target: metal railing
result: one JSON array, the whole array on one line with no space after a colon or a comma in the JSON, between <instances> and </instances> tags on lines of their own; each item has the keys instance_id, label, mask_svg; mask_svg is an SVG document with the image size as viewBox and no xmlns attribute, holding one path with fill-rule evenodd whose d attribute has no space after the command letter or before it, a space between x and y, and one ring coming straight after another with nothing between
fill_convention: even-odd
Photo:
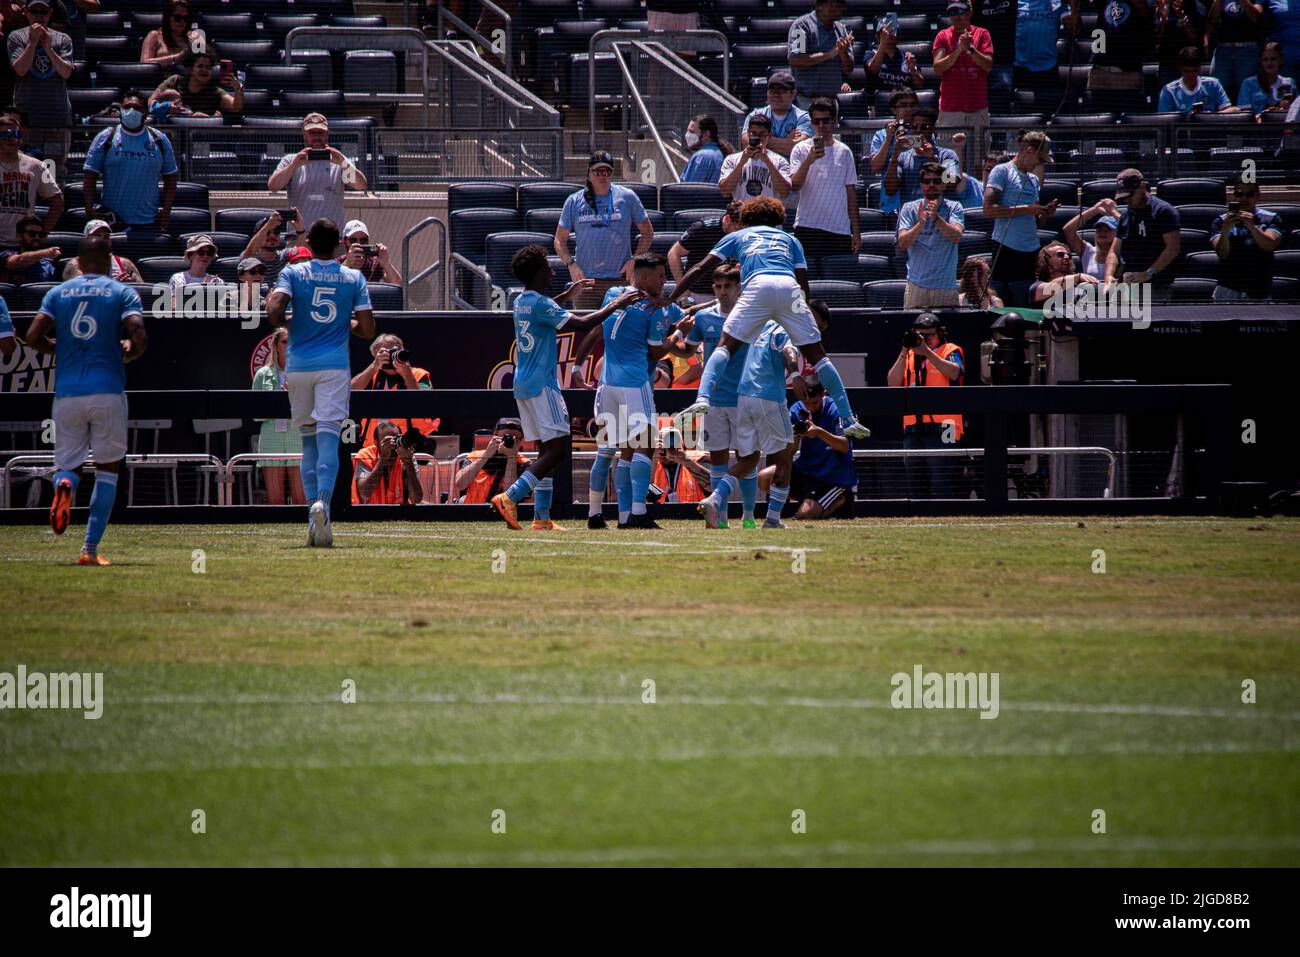
<instances>
[{"instance_id":1,"label":"metal railing","mask_svg":"<svg viewBox=\"0 0 1300 957\"><path fill-rule=\"evenodd\" d=\"M415 130L377 129L374 134L378 156L376 181L386 188L435 182L487 180L498 182L550 181L564 179L563 130L558 127L530 128L499 127L473 129L449 128Z\"/></svg>"},{"instance_id":2,"label":"metal railing","mask_svg":"<svg viewBox=\"0 0 1300 957\"><path fill-rule=\"evenodd\" d=\"M1060 455L1097 455L1107 459L1107 471L1106 484L1102 494L1103 498L1111 498L1114 485L1117 456L1112 450L1097 446L1061 447L1019 447L1011 446L1006 449L1007 456ZM853 456L855 461L861 459L900 459L945 457L973 459L983 457L985 449L973 447L956 447L951 449L854 449Z\"/></svg>"},{"instance_id":3,"label":"metal railing","mask_svg":"<svg viewBox=\"0 0 1300 957\"><path fill-rule=\"evenodd\" d=\"M430 216L406 231L402 239L401 254L404 302L409 306L412 302L412 287L430 277L437 276L437 291L434 297L435 308L444 308L446 303L446 271L445 264L447 252L446 227L440 218ZM412 274L411 267L411 243L415 237L430 227L436 227L435 258L431 264L421 269L418 273Z\"/></svg>"},{"instance_id":4,"label":"metal railing","mask_svg":"<svg viewBox=\"0 0 1300 957\"><path fill-rule=\"evenodd\" d=\"M215 456L206 454L129 454L124 457L128 473L127 504L134 505L135 473L141 468L172 469L170 491L173 505L179 505L179 485L176 468L182 464L191 464L199 466L220 467L222 462ZM22 470L32 471L38 469L54 472L54 453L30 453L13 457L5 463L0 480L0 508L10 508L12 483L15 472ZM92 455L84 462L87 468L94 469L94 460Z\"/></svg>"},{"instance_id":5,"label":"metal railing","mask_svg":"<svg viewBox=\"0 0 1300 957\"><path fill-rule=\"evenodd\" d=\"M446 39L446 25L449 24L457 30L475 39L482 47L491 51L502 59L507 73L512 73L512 18L505 10L489 0L477 0L481 5L502 21L501 25L492 30L492 38L487 37L449 10L445 3L437 4L437 19L436 24L438 39Z\"/></svg>"},{"instance_id":6,"label":"metal railing","mask_svg":"<svg viewBox=\"0 0 1300 957\"><path fill-rule=\"evenodd\" d=\"M423 90L419 93L363 91L343 91L344 100L350 105L415 103L423 105L424 125L429 126L429 42L419 30L403 27L298 27L289 32L285 41L285 65L293 65L294 50L316 49L349 51L358 50L381 50L421 56L422 65L421 76ZM404 86L404 77L399 63L397 81L399 88Z\"/></svg>"},{"instance_id":7,"label":"metal railing","mask_svg":"<svg viewBox=\"0 0 1300 957\"><path fill-rule=\"evenodd\" d=\"M680 176L677 170L677 164L666 148L659 130L638 89L638 85L623 55L622 45L616 44L611 48L624 79L625 88L632 98L649 131L664 162L665 167L671 174L674 182L680 182ZM628 126L626 120L624 124L625 131Z\"/></svg>"},{"instance_id":8,"label":"metal railing","mask_svg":"<svg viewBox=\"0 0 1300 957\"><path fill-rule=\"evenodd\" d=\"M481 55L473 44L460 40L426 41L425 89L435 86L441 119L437 126L444 129L534 129L560 126L560 113ZM429 72L430 64L436 64L438 71L435 79Z\"/></svg>"}]
</instances>

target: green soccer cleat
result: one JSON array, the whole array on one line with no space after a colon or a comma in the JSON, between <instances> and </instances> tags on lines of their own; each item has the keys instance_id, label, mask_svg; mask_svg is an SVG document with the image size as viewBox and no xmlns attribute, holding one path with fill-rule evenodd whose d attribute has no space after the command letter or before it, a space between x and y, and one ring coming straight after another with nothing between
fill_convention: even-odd
<instances>
[{"instance_id":1,"label":"green soccer cleat","mask_svg":"<svg viewBox=\"0 0 1300 957\"><path fill-rule=\"evenodd\" d=\"M758 527L755 519L744 519L742 525L743 529L755 529Z\"/></svg>"}]
</instances>

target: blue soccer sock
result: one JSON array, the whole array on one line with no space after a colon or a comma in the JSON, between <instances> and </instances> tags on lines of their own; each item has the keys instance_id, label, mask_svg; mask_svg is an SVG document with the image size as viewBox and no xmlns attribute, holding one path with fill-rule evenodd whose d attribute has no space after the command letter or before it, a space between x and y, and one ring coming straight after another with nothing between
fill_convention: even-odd
<instances>
[{"instance_id":1,"label":"blue soccer sock","mask_svg":"<svg viewBox=\"0 0 1300 957\"><path fill-rule=\"evenodd\" d=\"M529 469L522 473L506 491L506 497L516 504L520 503L530 495L538 487L539 481L533 470Z\"/></svg>"},{"instance_id":2,"label":"blue soccer sock","mask_svg":"<svg viewBox=\"0 0 1300 957\"><path fill-rule=\"evenodd\" d=\"M710 462L709 469L710 487L711 493L719 488L723 478L728 472L728 463L717 464Z\"/></svg>"},{"instance_id":3,"label":"blue soccer sock","mask_svg":"<svg viewBox=\"0 0 1300 957\"><path fill-rule=\"evenodd\" d=\"M847 397L844 386L838 371L828 356L823 356L816 364L814 368L822 384L835 404L842 421L855 418Z\"/></svg>"},{"instance_id":4,"label":"blue soccer sock","mask_svg":"<svg viewBox=\"0 0 1300 957\"><path fill-rule=\"evenodd\" d=\"M739 482L735 477L728 473L723 476L711 494L719 504L719 507L725 509L730 499L736 492L739 486Z\"/></svg>"},{"instance_id":5,"label":"blue soccer sock","mask_svg":"<svg viewBox=\"0 0 1300 957\"><path fill-rule=\"evenodd\" d=\"M339 468L339 456L341 425L336 422L318 422L316 427L315 442L317 455L316 472L316 497L328 506L332 497Z\"/></svg>"},{"instance_id":6,"label":"blue soccer sock","mask_svg":"<svg viewBox=\"0 0 1300 957\"><path fill-rule=\"evenodd\" d=\"M776 521L780 519L781 513L789 495L789 486L778 486L774 484L770 488L768 494L768 502L767 521Z\"/></svg>"},{"instance_id":7,"label":"blue soccer sock","mask_svg":"<svg viewBox=\"0 0 1300 957\"><path fill-rule=\"evenodd\" d=\"M632 486L631 513L637 515L646 514L646 500L651 480L652 470L652 463L650 457L643 452L634 452L630 470Z\"/></svg>"},{"instance_id":8,"label":"blue soccer sock","mask_svg":"<svg viewBox=\"0 0 1300 957\"><path fill-rule=\"evenodd\" d=\"M731 357L730 353L723 345L718 345L708 358L702 372L697 394L698 399L708 400L716 381L723 373Z\"/></svg>"},{"instance_id":9,"label":"blue soccer sock","mask_svg":"<svg viewBox=\"0 0 1300 957\"><path fill-rule=\"evenodd\" d=\"M302 457L300 467L306 502L310 505L315 502L317 495L317 470L318 458L315 425L300 427L300 432L302 443Z\"/></svg>"},{"instance_id":10,"label":"blue soccer sock","mask_svg":"<svg viewBox=\"0 0 1300 957\"><path fill-rule=\"evenodd\" d=\"M553 494L553 480L550 476L539 482L534 491L534 519L545 521L549 520Z\"/></svg>"},{"instance_id":11,"label":"blue soccer sock","mask_svg":"<svg viewBox=\"0 0 1300 957\"><path fill-rule=\"evenodd\" d=\"M80 477L77 472L69 470L59 470L54 477L54 483L56 487L60 481L67 479L71 482L74 501L80 482Z\"/></svg>"},{"instance_id":12,"label":"blue soccer sock","mask_svg":"<svg viewBox=\"0 0 1300 957\"><path fill-rule=\"evenodd\" d=\"M743 507L743 520L753 520L758 489L757 466L748 475L739 480L739 485Z\"/></svg>"},{"instance_id":13,"label":"blue soccer sock","mask_svg":"<svg viewBox=\"0 0 1300 957\"><path fill-rule=\"evenodd\" d=\"M610 472L613 466L616 450L612 448L603 448L598 450L590 472L589 481L589 516L601 515L604 498L608 484Z\"/></svg>"},{"instance_id":14,"label":"blue soccer sock","mask_svg":"<svg viewBox=\"0 0 1300 957\"><path fill-rule=\"evenodd\" d=\"M620 524L625 524L630 514L633 496L632 487L632 470L630 461L619 458L615 473L615 483L618 505L618 520Z\"/></svg>"},{"instance_id":15,"label":"blue soccer sock","mask_svg":"<svg viewBox=\"0 0 1300 957\"><path fill-rule=\"evenodd\" d=\"M97 472L91 500L84 547L89 552L94 554L108 524L117 493L118 477L117 473Z\"/></svg>"}]
</instances>

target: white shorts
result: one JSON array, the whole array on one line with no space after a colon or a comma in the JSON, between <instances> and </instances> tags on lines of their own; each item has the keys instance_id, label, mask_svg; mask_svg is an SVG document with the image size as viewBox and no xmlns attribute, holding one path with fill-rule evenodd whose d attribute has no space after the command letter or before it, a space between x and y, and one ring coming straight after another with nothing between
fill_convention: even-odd
<instances>
[{"instance_id":1,"label":"white shorts","mask_svg":"<svg viewBox=\"0 0 1300 957\"><path fill-rule=\"evenodd\" d=\"M595 411L597 423L597 443L599 447L605 448L629 445L649 428L655 428L657 421L652 386L648 382L639 387L622 387L604 384L598 386L595 399Z\"/></svg>"},{"instance_id":2,"label":"white shorts","mask_svg":"<svg viewBox=\"0 0 1300 957\"><path fill-rule=\"evenodd\" d=\"M560 390L547 387L537 396L525 399L520 397L516 399L524 434L526 440L544 442L570 434L571 428L567 408Z\"/></svg>"},{"instance_id":3,"label":"white shorts","mask_svg":"<svg viewBox=\"0 0 1300 957\"><path fill-rule=\"evenodd\" d=\"M92 452L97 463L104 464L120 461L125 455L128 447L127 399L124 393L56 397L53 404L53 417L55 428L55 467L61 471L72 471L82 466Z\"/></svg>"},{"instance_id":4,"label":"white shorts","mask_svg":"<svg viewBox=\"0 0 1300 957\"><path fill-rule=\"evenodd\" d=\"M700 447L709 452L720 451L728 451L735 447L738 425L738 407L712 407L703 416L700 425Z\"/></svg>"},{"instance_id":5,"label":"white shorts","mask_svg":"<svg viewBox=\"0 0 1300 957\"><path fill-rule=\"evenodd\" d=\"M291 409L291 422L295 428L312 425L318 422L342 421L348 418L351 378L347 370L332 369L307 372L288 372L285 377L285 388L289 396Z\"/></svg>"},{"instance_id":6,"label":"white shorts","mask_svg":"<svg viewBox=\"0 0 1300 957\"><path fill-rule=\"evenodd\" d=\"M793 276L761 275L751 279L745 286L735 306L728 315L722 329L723 333L748 344L753 343L768 320L776 321L784 328L795 347L821 341L821 335L811 312L808 308L801 288Z\"/></svg>"},{"instance_id":7,"label":"white shorts","mask_svg":"<svg viewBox=\"0 0 1300 957\"><path fill-rule=\"evenodd\" d=\"M793 441L793 430L788 410L784 403L750 396L739 396L737 429L734 449L741 458L757 452L772 455L785 450Z\"/></svg>"}]
</instances>

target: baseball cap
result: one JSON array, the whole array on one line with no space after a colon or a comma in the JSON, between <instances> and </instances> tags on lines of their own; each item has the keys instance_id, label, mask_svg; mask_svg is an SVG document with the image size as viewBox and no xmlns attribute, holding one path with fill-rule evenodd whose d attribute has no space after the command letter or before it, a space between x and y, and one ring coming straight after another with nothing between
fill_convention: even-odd
<instances>
[{"instance_id":1,"label":"baseball cap","mask_svg":"<svg viewBox=\"0 0 1300 957\"><path fill-rule=\"evenodd\" d=\"M948 15L961 14L965 14L970 12L970 4L961 0L955 0L947 5L946 10Z\"/></svg>"},{"instance_id":2,"label":"baseball cap","mask_svg":"<svg viewBox=\"0 0 1300 957\"><path fill-rule=\"evenodd\" d=\"M1115 200L1126 200L1143 183L1143 174L1135 168L1129 168L1120 172L1116 179L1116 187Z\"/></svg>"},{"instance_id":3,"label":"baseball cap","mask_svg":"<svg viewBox=\"0 0 1300 957\"><path fill-rule=\"evenodd\" d=\"M187 256L199 250L206 248L211 248L215 253L217 248L211 237L205 234L199 234L191 236L186 245L185 254Z\"/></svg>"},{"instance_id":4,"label":"baseball cap","mask_svg":"<svg viewBox=\"0 0 1300 957\"><path fill-rule=\"evenodd\" d=\"M768 76L767 85L769 88L774 87L789 89L796 89L796 83L792 73L788 70L777 70Z\"/></svg>"},{"instance_id":5,"label":"baseball cap","mask_svg":"<svg viewBox=\"0 0 1300 957\"><path fill-rule=\"evenodd\" d=\"M499 431L504 428L512 428L522 432L523 430L521 420L513 417L502 417L496 421L493 431Z\"/></svg>"},{"instance_id":6,"label":"baseball cap","mask_svg":"<svg viewBox=\"0 0 1300 957\"><path fill-rule=\"evenodd\" d=\"M311 250L305 246L297 246L291 248L288 252L286 259L289 264L293 264L310 260L313 258Z\"/></svg>"},{"instance_id":7,"label":"baseball cap","mask_svg":"<svg viewBox=\"0 0 1300 957\"><path fill-rule=\"evenodd\" d=\"M941 324L937 315L930 312L921 312L914 321L913 326L914 329L932 328L939 328Z\"/></svg>"},{"instance_id":8,"label":"baseball cap","mask_svg":"<svg viewBox=\"0 0 1300 957\"><path fill-rule=\"evenodd\" d=\"M1097 227L1105 226L1117 230L1119 225L1117 219L1112 216L1101 216L1096 222Z\"/></svg>"},{"instance_id":9,"label":"baseball cap","mask_svg":"<svg viewBox=\"0 0 1300 957\"><path fill-rule=\"evenodd\" d=\"M370 236L370 231L364 222L356 219L347 222L342 232L342 237L346 238L358 232L364 233L366 236Z\"/></svg>"},{"instance_id":10,"label":"baseball cap","mask_svg":"<svg viewBox=\"0 0 1300 957\"><path fill-rule=\"evenodd\" d=\"M37 7L43 7L47 9L52 9L52 4L47 0L28 0L25 6L29 9Z\"/></svg>"},{"instance_id":11,"label":"baseball cap","mask_svg":"<svg viewBox=\"0 0 1300 957\"><path fill-rule=\"evenodd\" d=\"M329 130L329 123L326 117L317 111L306 115L303 121L303 130L318 129Z\"/></svg>"},{"instance_id":12,"label":"baseball cap","mask_svg":"<svg viewBox=\"0 0 1300 957\"><path fill-rule=\"evenodd\" d=\"M241 274L257 268L264 268L265 264L260 260L255 257L244 257L238 264L237 271Z\"/></svg>"},{"instance_id":13,"label":"baseball cap","mask_svg":"<svg viewBox=\"0 0 1300 957\"><path fill-rule=\"evenodd\" d=\"M95 219L87 222L83 230L83 236L89 236L102 229L107 230L111 233L112 229L111 225L106 221L101 219Z\"/></svg>"},{"instance_id":14,"label":"baseball cap","mask_svg":"<svg viewBox=\"0 0 1300 957\"><path fill-rule=\"evenodd\" d=\"M598 150L591 154L588 165L588 169L603 165L608 166L612 171L614 168L614 161L612 156L608 151Z\"/></svg>"}]
</instances>

